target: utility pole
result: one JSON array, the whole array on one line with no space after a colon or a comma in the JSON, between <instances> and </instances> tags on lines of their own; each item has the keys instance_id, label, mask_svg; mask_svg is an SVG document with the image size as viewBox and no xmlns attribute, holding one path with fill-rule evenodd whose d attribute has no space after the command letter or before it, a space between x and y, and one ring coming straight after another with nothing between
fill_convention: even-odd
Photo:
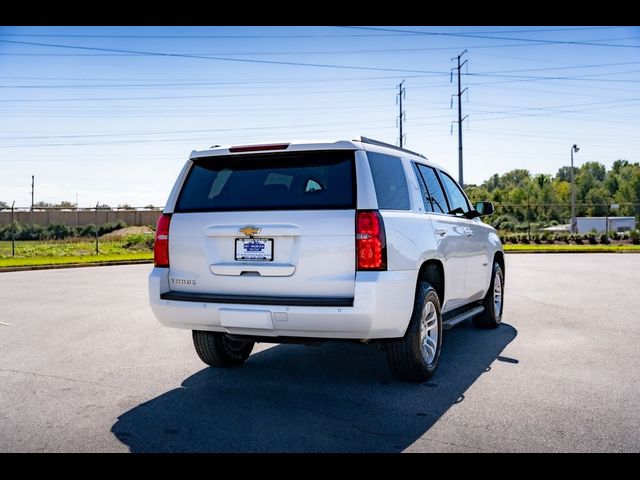
<instances>
[{"instance_id":1,"label":"utility pole","mask_svg":"<svg viewBox=\"0 0 640 480\"><path fill-rule=\"evenodd\" d=\"M99 253L99 248L98 219L98 214L99 200L96 204L95 211L95 254L98 255Z\"/></svg>"},{"instance_id":2,"label":"utility pole","mask_svg":"<svg viewBox=\"0 0 640 480\"><path fill-rule=\"evenodd\" d=\"M461 63L461 57L467 52L466 48L462 53L457 56L452 58L451 60L457 59L457 67L453 67L451 70L451 76L450 81L452 81L453 70L457 70L457 77L458 93L453 95L458 97L458 149L459 157L458 161L459 173L459 185L464 188L463 173L463 157L462 134L462 123L468 116L462 117L461 98L462 94L468 89L466 87L461 91L461 69L467 62L467 60Z\"/></svg>"},{"instance_id":3,"label":"utility pole","mask_svg":"<svg viewBox=\"0 0 640 480\"><path fill-rule=\"evenodd\" d=\"M34 207L34 175L32 175L31 190L31 211L33 211Z\"/></svg>"},{"instance_id":4,"label":"utility pole","mask_svg":"<svg viewBox=\"0 0 640 480\"><path fill-rule=\"evenodd\" d=\"M571 192L571 221L570 230L572 234L577 233L576 217L575 194L574 169L573 154L579 151L579 147L575 144L571 148L571 165L570 170Z\"/></svg>"},{"instance_id":5,"label":"utility pole","mask_svg":"<svg viewBox=\"0 0 640 480\"><path fill-rule=\"evenodd\" d=\"M12 233L11 231L12 239L12 256L16 257L15 256L15 232L16 228L14 221L14 214L15 200L14 200L11 207L11 215Z\"/></svg>"},{"instance_id":6,"label":"utility pole","mask_svg":"<svg viewBox=\"0 0 640 480\"><path fill-rule=\"evenodd\" d=\"M397 121L399 128L399 147L402 148L404 141L406 135L403 132L403 124L405 120L405 113L403 109L403 98L406 98L406 90L404 86L405 79L398 85L398 93L396 98L396 102L399 106L399 115Z\"/></svg>"}]
</instances>

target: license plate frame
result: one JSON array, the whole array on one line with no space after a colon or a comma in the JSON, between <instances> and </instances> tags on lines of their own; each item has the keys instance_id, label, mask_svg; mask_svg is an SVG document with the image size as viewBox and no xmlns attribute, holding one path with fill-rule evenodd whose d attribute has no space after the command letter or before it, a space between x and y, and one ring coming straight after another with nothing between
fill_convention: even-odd
<instances>
[{"instance_id":1,"label":"license plate frame","mask_svg":"<svg viewBox=\"0 0 640 480\"><path fill-rule=\"evenodd\" d=\"M235 245L234 257L236 261L249 261L268 262L273 261L274 243L274 239L270 238L236 238Z\"/></svg>"}]
</instances>

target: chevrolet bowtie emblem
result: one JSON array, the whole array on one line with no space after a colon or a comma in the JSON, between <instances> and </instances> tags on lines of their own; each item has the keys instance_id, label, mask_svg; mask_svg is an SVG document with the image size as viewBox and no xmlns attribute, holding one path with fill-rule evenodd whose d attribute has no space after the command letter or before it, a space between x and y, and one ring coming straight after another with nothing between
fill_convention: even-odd
<instances>
[{"instance_id":1,"label":"chevrolet bowtie emblem","mask_svg":"<svg viewBox=\"0 0 640 480\"><path fill-rule=\"evenodd\" d=\"M258 234L261 232L261 228L253 226L247 226L245 227L240 229L239 232L247 236L253 236Z\"/></svg>"}]
</instances>

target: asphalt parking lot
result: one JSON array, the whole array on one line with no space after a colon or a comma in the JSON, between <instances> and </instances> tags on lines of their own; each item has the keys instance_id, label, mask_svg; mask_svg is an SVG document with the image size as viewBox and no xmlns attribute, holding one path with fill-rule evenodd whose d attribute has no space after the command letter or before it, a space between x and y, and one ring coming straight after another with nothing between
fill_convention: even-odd
<instances>
[{"instance_id":1,"label":"asphalt parking lot","mask_svg":"<svg viewBox=\"0 0 640 480\"><path fill-rule=\"evenodd\" d=\"M329 344L319 347L258 345L245 367L227 370L206 369L193 350L189 331L164 328L154 319L147 302L146 278L150 265L0 273L0 452L114 452L201 451L229 452L336 451L340 452L523 451L640 451L640 255L625 254L508 255L504 323L498 330L476 330L469 321L445 334L440 367L432 381L416 385L397 382L390 376L383 351L362 345Z\"/></svg>"}]
</instances>

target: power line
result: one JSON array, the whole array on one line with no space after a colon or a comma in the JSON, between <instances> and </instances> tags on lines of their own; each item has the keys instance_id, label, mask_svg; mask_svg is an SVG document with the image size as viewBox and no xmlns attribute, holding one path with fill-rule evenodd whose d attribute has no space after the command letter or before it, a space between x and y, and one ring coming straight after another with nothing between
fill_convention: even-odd
<instances>
[{"instance_id":1,"label":"power line","mask_svg":"<svg viewBox=\"0 0 640 480\"><path fill-rule=\"evenodd\" d=\"M388 49L372 49L328 51L281 52L253 52L249 53L243 52L234 53L202 52L195 53L185 52L178 52L183 55L327 55L363 53L388 53L411 52L458 50L464 46L444 46L442 47L402 48ZM148 54L142 53L48 53L40 52L36 53L26 52L1 52L0 56L19 56L66 57L132 57L145 56ZM475 46L466 46L466 48L472 49L503 48L542 45L538 42L531 43L511 44L498 44ZM630 37L629 39L635 39L640 37Z\"/></svg>"},{"instance_id":2,"label":"power line","mask_svg":"<svg viewBox=\"0 0 640 480\"><path fill-rule=\"evenodd\" d=\"M358 38L394 36L412 36L416 33L362 34L303 34L247 35L158 35L141 34L137 35L107 34L98 35L94 34L35 34L13 33L0 33L0 36L9 37L30 37L53 38L126 38L175 39L192 39L215 38L233 39L254 38L270 39L293 38ZM589 27L579 27L521 30L511 30L468 32L469 34L482 33L488 34L505 33L528 33L587 30L621 28L616 26L591 26Z\"/></svg>"},{"instance_id":3,"label":"power line","mask_svg":"<svg viewBox=\"0 0 640 480\"><path fill-rule=\"evenodd\" d=\"M558 28L549 28L545 29L543 28L524 30L510 30L492 31L488 31L484 30L476 32L464 32L471 34L479 33L488 34L511 33L530 33L547 32L570 31L592 30L601 29L622 28L618 26L590 26L588 27L580 27Z\"/></svg>"},{"instance_id":4,"label":"power line","mask_svg":"<svg viewBox=\"0 0 640 480\"><path fill-rule=\"evenodd\" d=\"M536 68L523 69L509 70L495 71L483 72L477 72L478 75L500 74L509 73L513 73L535 71L563 70L570 69L597 68L613 66L632 65L640 64L640 61L635 61L631 62L623 62L600 64L575 65L571 66L548 67Z\"/></svg>"},{"instance_id":5,"label":"power line","mask_svg":"<svg viewBox=\"0 0 640 480\"><path fill-rule=\"evenodd\" d=\"M28 42L5 40L0 40L1 43L19 44L41 46L56 48L76 49L107 52L128 53L133 53L150 56L169 57L201 59L233 62L267 64L297 66L328 68L359 70L366 70L400 72L420 73L425 74L442 75L442 72L420 70L377 67L367 67L348 65L342 65L296 62L290 62L271 60L248 59L214 56L185 54L165 52L156 52L133 50L68 45L34 42ZM508 78L529 79L579 79L575 77L538 77L507 75L498 75L477 73L476 76L500 76ZM617 80L585 79L593 81L628 81L626 80ZM374 28L372 27L357 27L360 28ZM557 43L566 43L564 42L554 42Z\"/></svg>"},{"instance_id":6,"label":"power line","mask_svg":"<svg viewBox=\"0 0 640 480\"><path fill-rule=\"evenodd\" d=\"M54 85L50 87L89 87L154 86L207 86L211 85L218 86L230 85L235 86L265 84L317 83L320 80L297 79L254 80L250 81L244 80L205 82L198 82L192 81L187 83L182 79L174 81L179 83L117 84L69 85ZM526 69L517 69L497 71L479 72L469 75L478 76L495 76L506 73L517 73L533 71L541 71L608 67L612 66L635 65L640 64L637 60L632 62L623 62L599 64L571 65ZM0 76L0 80L5 79L42 80L77 81L126 81L167 82L167 80L121 78L117 79L109 78L49 77L33 76ZM323 82L330 81L337 81L341 82L371 80L387 80L398 76L371 76L347 78L341 77L319 79ZM412 75L411 78L435 77L446 74L446 72L433 72L432 74L418 75ZM630 73L635 73L636 71L625 72L608 72L592 74L590 75L608 75ZM525 76L520 78L543 79L551 79L557 77L547 77ZM582 78L590 74L574 77L562 77L562 79L569 79ZM46 85L38 85L34 87L49 87Z\"/></svg>"},{"instance_id":7,"label":"power line","mask_svg":"<svg viewBox=\"0 0 640 480\"><path fill-rule=\"evenodd\" d=\"M375 67L366 67L347 65L338 65L313 63L291 62L269 60L245 59L213 56L180 54L167 52L156 52L133 50L78 46L56 44L35 42L29 42L6 40L0 40L3 43L42 46L56 48L76 49L120 53L134 53L152 56L201 59L245 63L251 63L279 65L330 68L356 70L403 72L441 74L441 72L426 71L422 70L402 69Z\"/></svg>"},{"instance_id":8,"label":"power line","mask_svg":"<svg viewBox=\"0 0 640 480\"><path fill-rule=\"evenodd\" d=\"M333 82L348 82L373 81L394 79L398 79L398 75L382 75L378 76L338 77L321 77L310 79L303 78L293 79L251 80L223 80L212 82L188 82L188 79L175 79L171 80L167 79L162 80L150 78L98 78L58 77L42 77L0 76L0 80L7 79L69 81L126 81L130 82L134 81L145 82L185 82L183 86L204 85L211 85L219 88L227 86L232 87L252 87L258 85L273 85L275 86L293 84L311 84ZM435 77L446 74L444 71L432 74L425 74L407 75L406 78L426 78ZM163 86L163 84L157 83L150 83L149 86ZM126 86L129 84L118 84L118 86ZM76 86L70 83L69 87ZM99 86L105 84L94 84Z\"/></svg>"},{"instance_id":9,"label":"power line","mask_svg":"<svg viewBox=\"0 0 640 480\"><path fill-rule=\"evenodd\" d=\"M399 33L410 33L433 36L446 36L470 38L513 41L524 42L536 42L540 44L569 45L577 45L598 46L611 47L634 48L640 48L640 45L607 44L590 41L551 40L535 39L528 39L513 37L499 37L487 35L443 32L419 31L396 29L390 29L374 27L348 26L339 26L339 28L344 28L381 31Z\"/></svg>"},{"instance_id":10,"label":"power line","mask_svg":"<svg viewBox=\"0 0 640 480\"><path fill-rule=\"evenodd\" d=\"M326 50L304 51L288 51L232 52L175 52L173 53L184 55L242 56L251 55L324 55L349 54L347 55L370 53L389 53L458 50L464 47L458 46L448 46L444 47L424 47L377 49ZM63 53L1 52L0 56L68 56L72 57L77 56L84 57L129 57L144 56L148 54L144 53ZM467 46L467 48L474 49L496 48L540 45L540 43L526 43L524 44L499 44L475 46ZM640 39L640 37L635 36L631 37L617 38L615 40L621 40Z\"/></svg>"},{"instance_id":11,"label":"power line","mask_svg":"<svg viewBox=\"0 0 640 480\"><path fill-rule=\"evenodd\" d=\"M230 56L263 55L326 55L382 53L419 52L429 51L460 50L461 48L474 49L499 48L529 46L533 46L546 45L535 41L531 43L505 44L496 44L473 46L414 47L410 48L372 49L328 50L301 51L239 52L175 52L173 53L184 55ZM1 52L0 56L53 56L86 57L129 57L146 56L146 53L44 53L40 52L36 53L26 52ZM596 40L600 42L614 40L633 40L640 39L638 36L627 37Z\"/></svg>"},{"instance_id":12,"label":"power line","mask_svg":"<svg viewBox=\"0 0 640 480\"><path fill-rule=\"evenodd\" d=\"M268 39L303 38L358 38L381 37L401 37L412 36L415 34L409 33L396 33L392 32L388 34L298 34L254 35L136 35L106 34L102 35L88 34L16 34L2 33L0 36L7 37L28 37L51 38L127 38L134 39L138 38L145 39L210 39L216 38L225 39L255 39L253 38Z\"/></svg>"},{"instance_id":13,"label":"power line","mask_svg":"<svg viewBox=\"0 0 640 480\"><path fill-rule=\"evenodd\" d=\"M613 72L605 72L586 74L575 76L566 76L546 77L538 76L518 75L498 74L494 74L478 72L469 74L469 76L484 77L512 78L534 80L564 80L585 81L608 82L637 83L640 82L640 80L622 79L599 79L591 78L589 77L635 73L640 72L637 70L631 70L633 71Z\"/></svg>"},{"instance_id":14,"label":"power line","mask_svg":"<svg viewBox=\"0 0 640 480\"><path fill-rule=\"evenodd\" d=\"M77 143L60 143L17 145L4 145L0 146L2 148L40 147L45 146L68 146L91 145L103 145L137 143L146 143L165 142L194 140L194 138L183 138L140 140L108 141ZM321 126L326 126L326 123L318 123L314 124L305 124L281 125L269 127L259 126L254 127L248 126L243 126L241 130L246 131L275 130L298 128L303 128ZM220 128L218 129L194 130L182 130L163 133L205 133L228 132L238 131L238 128ZM332 122L331 125L352 125L354 122ZM368 119L368 123L387 123L387 120L373 121ZM333 130L321 130L320 133L327 131L335 131ZM72 136L62 138L77 138ZM103 134L105 136L111 134ZM103 135L95 135L96 137Z\"/></svg>"},{"instance_id":15,"label":"power line","mask_svg":"<svg viewBox=\"0 0 640 480\"><path fill-rule=\"evenodd\" d=\"M640 97L635 98L629 98L617 100L591 102L568 104L564 105L541 107L530 107L511 105L507 105L492 103L473 102L476 104L483 105L489 105L506 108L513 108L512 112L515 111L543 110L550 111L557 111L564 112L561 110L556 110L562 108L569 108L585 106L601 105L616 104L621 103L636 102L640 101ZM495 112L498 113L505 113L503 112ZM510 112L508 110L504 112Z\"/></svg>"}]
</instances>

